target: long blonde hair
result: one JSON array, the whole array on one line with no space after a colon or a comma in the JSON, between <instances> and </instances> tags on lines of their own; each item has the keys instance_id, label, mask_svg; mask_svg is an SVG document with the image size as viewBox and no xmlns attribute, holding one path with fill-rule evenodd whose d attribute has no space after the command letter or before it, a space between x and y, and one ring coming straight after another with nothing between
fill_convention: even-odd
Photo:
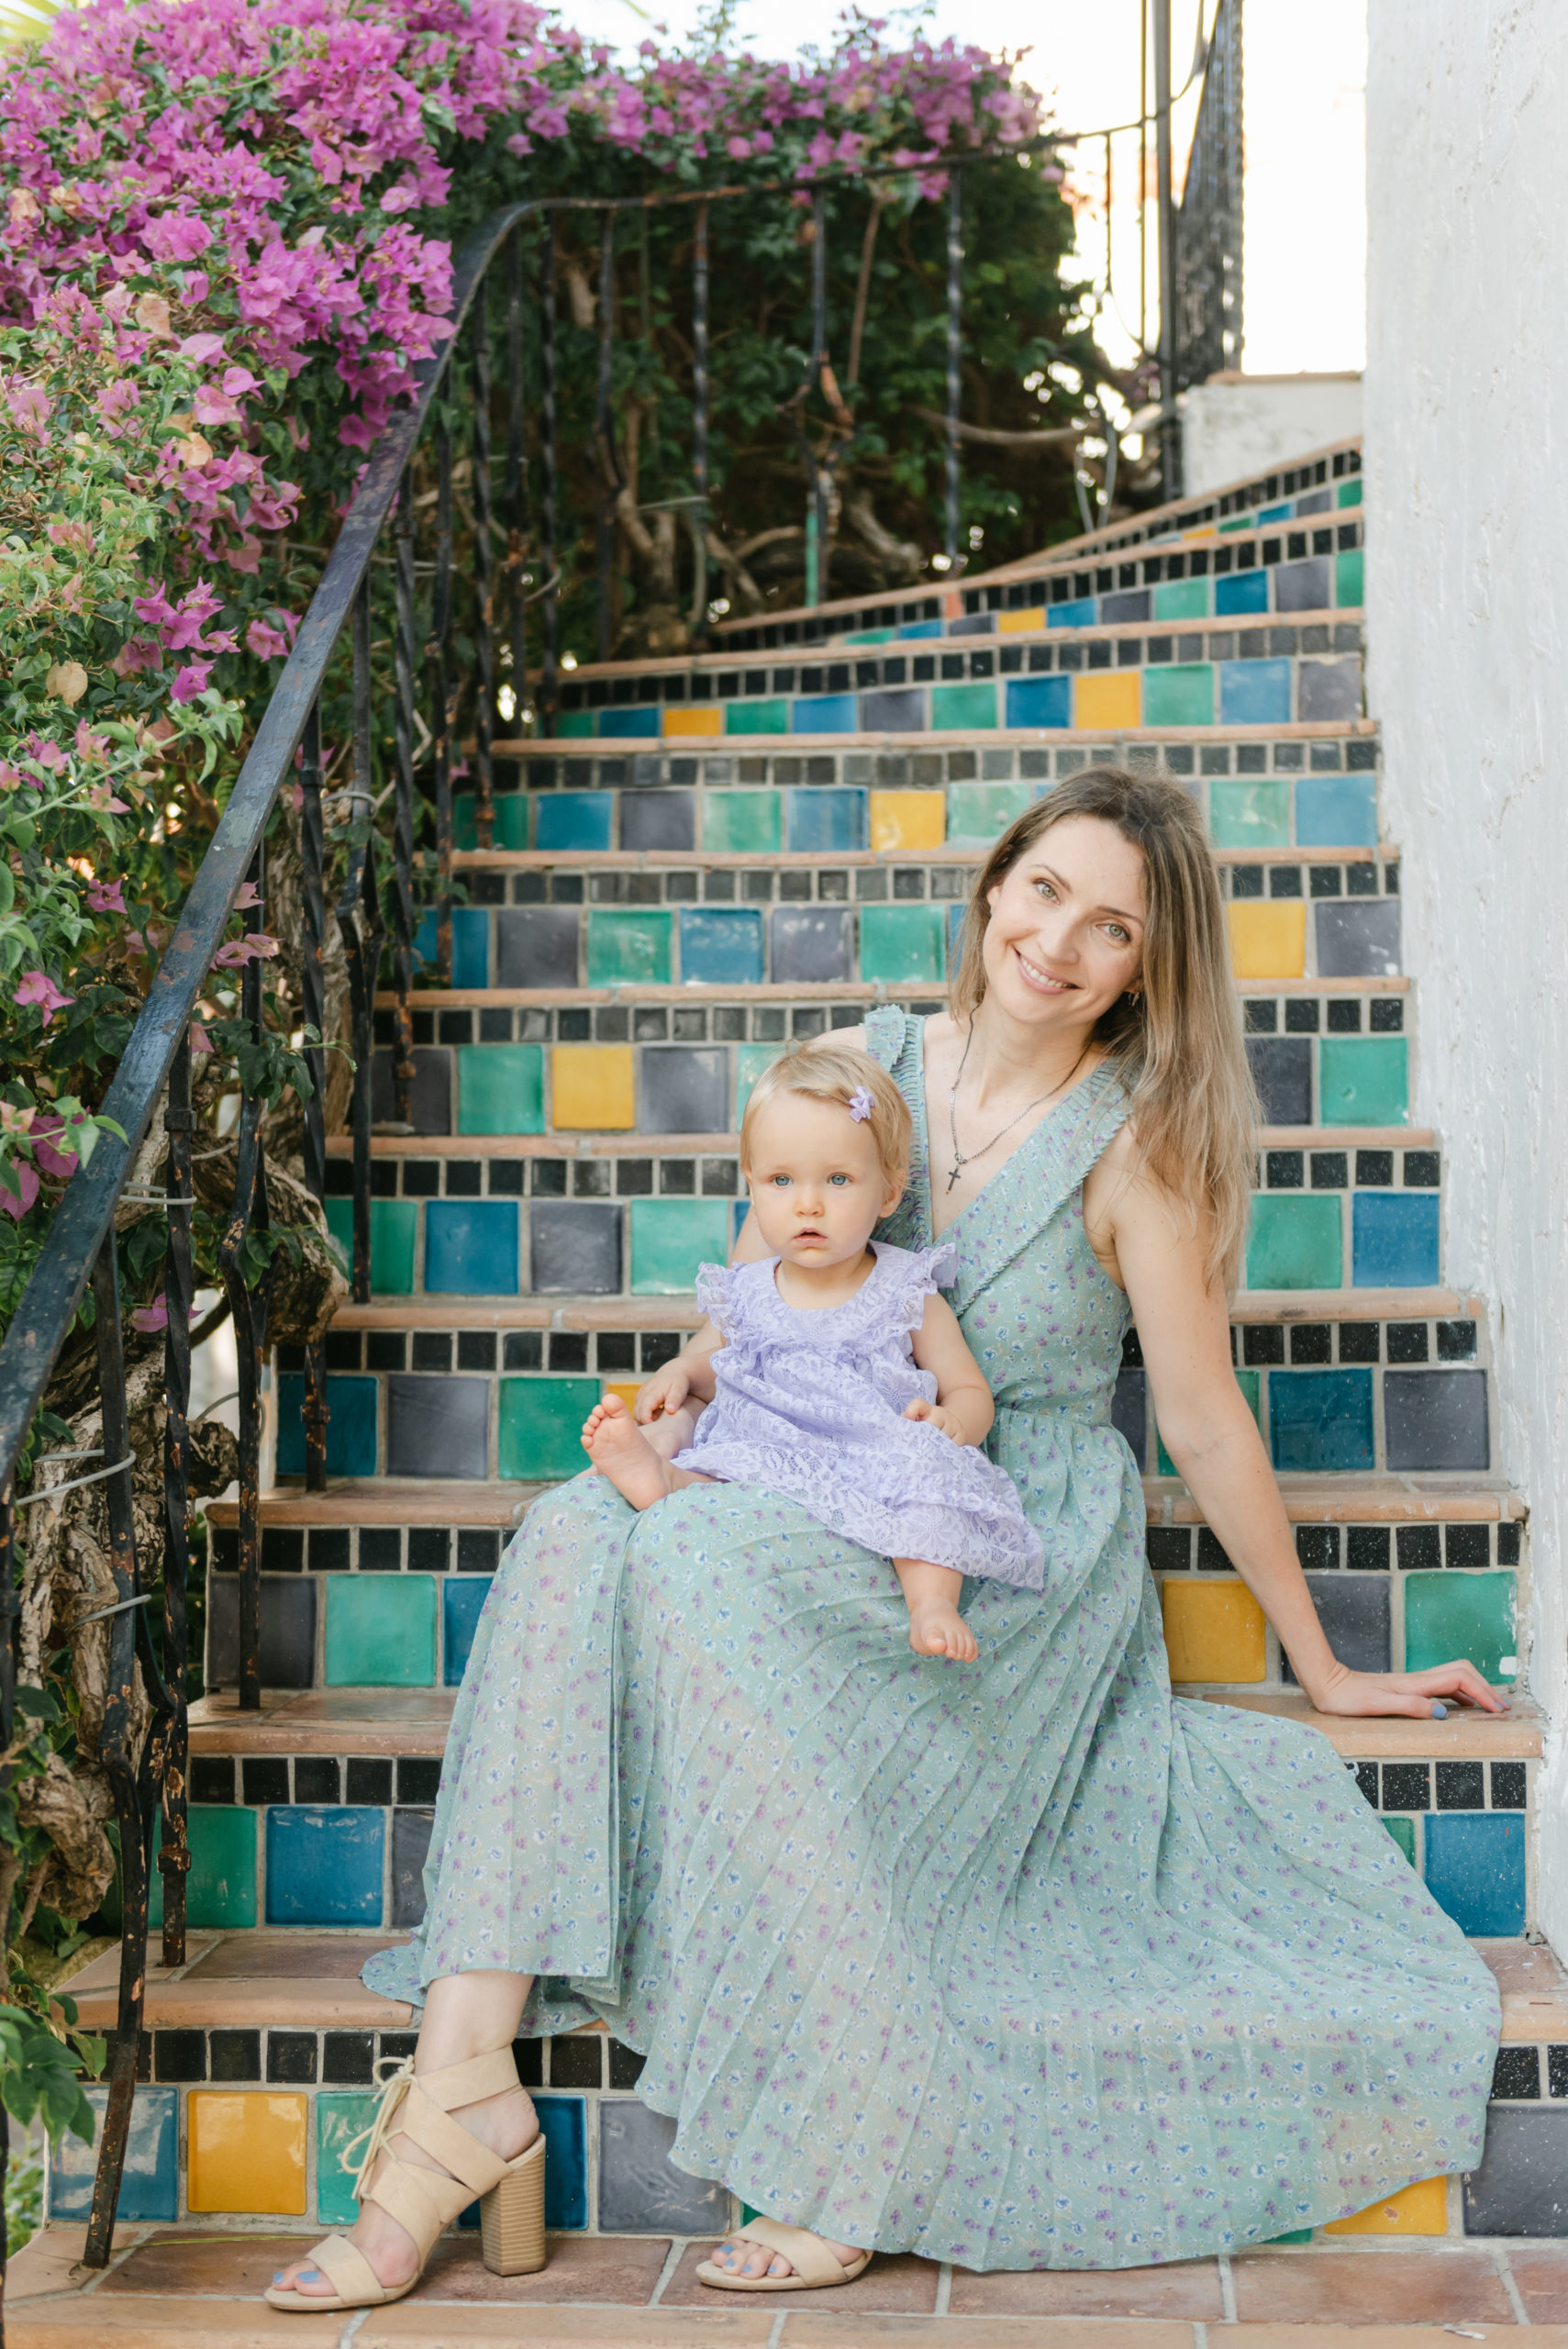
<instances>
[{"instance_id":1,"label":"long blonde hair","mask_svg":"<svg viewBox=\"0 0 1568 2349\"><path fill-rule=\"evenodd\" d=\"M1234 1287L1245 1243L1258 1105L1243 1042L1219 880L1196 804L1178 780L1108 767L1093 768L1057 785L1004 832L979 874L967 910L951 995L951 1016L962 1024L970 1020L987 992L983 946L990 918L989 894L1051 827L1072 817L1093 817L1112 826L1143 855L1146 918L1140 990L1124 996L1102 1017L1095 1032L1127 1087L1140 1155L1151 1175L1188 1210L1195 1229L1201 1212L1210 1219L1207 1275Z\"/></svg>"}]
</instances>

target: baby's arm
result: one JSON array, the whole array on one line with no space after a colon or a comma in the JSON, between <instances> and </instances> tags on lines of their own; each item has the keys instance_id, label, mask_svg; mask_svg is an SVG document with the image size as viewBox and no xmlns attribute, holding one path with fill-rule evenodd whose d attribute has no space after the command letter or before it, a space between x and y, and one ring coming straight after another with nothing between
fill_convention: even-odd
<instances>
[{"instance_id":1,"label":"baby's arm","mask_svg":"<svg viewBox=\"0 0 1568 2349\"><path fill-rule=\"evenodd\" d=\"M911 1339L916 1365L936 1376L938 1393L934 1405L917 1400L907 1407L903 1416L930 1421L960 1444L977 1445L989 1431L995 1416L994 1400L986 1382L968 1347L957 1318L946 1301L935 1294L928 1298L922 1323Z\"/></svg>"}]
</instances>

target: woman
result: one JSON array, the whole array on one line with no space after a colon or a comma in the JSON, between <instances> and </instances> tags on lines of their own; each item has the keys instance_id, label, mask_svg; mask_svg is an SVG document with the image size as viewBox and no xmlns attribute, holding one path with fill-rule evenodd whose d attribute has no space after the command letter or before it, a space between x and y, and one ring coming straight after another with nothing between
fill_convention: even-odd
<instances>
[{"instance_id":1,"label":"woman","mask_svg":"<svg viewBox=\"0 0 1568 2349\"><path fill-rule=\"evenodd\" d=\"M952 1302L999 1402L991 1445L1047 1543L1044 1591L971 1585L978 1663L918 1659L889 1635L902 1601L885 1561L838 1540L782 1497L740 1486L691 1486L643 1519L590 1475L534 1505L494 1585L453 1720L420 1934L366 1968L373 1988L428 2000L396 2171L380 2152L358 2225L268 2297L296 2309L395 2294L416 2276L433 2214L454 2211L538 2133L505 2053L517 2032L553 2032L597 2016L647 2059L639 2093L677 2121L673 2160L766 2212L717 2251L706 2280L734 2289L789 2289L858 2274L868 2250L913 2251L978 2269L1138 2266L1269 2240L1478 2158L1498 2019L1493 1978L1430 1898L1319 1736L1268 1717L1171 1697L1137 1468L1109 1418L1124 1330L1135 1319L1165 1446L1321 1712L1429 1716L1445 1698L1502 1709L1468 1662L1412 1675L1359 1675L1335 1661L1318 1622L1266 1456L1232 1370L1226 1298L1243 1245L1253 1119L1217 875L1190 797L1174 783L1103 769L1060 785L1002 837L977 881L948 1018L880 1010L851 1035L892 1071L914 1113L917 1164L883 1236L915 1248L949 1235L962 1261ZM707 1330L639 1397L644 1421L712 1391Z\"/></svg>"}]
</instances>

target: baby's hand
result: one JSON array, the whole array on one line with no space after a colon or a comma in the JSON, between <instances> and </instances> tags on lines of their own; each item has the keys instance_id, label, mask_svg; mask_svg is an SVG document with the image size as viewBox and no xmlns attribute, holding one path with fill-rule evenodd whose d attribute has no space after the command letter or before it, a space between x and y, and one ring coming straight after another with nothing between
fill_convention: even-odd
<instances>
[{"instance_id":1,"label":"baby's hand","mask_svg":"<svg viewBox=\"0 0 1568 2349\"><path fill-rule=\"evenodd\" d=\"M964 1424L959 1416L939 1404L917 1399L906 1407L903 1416L932 1424L951 1440L960 1444L967 1443L969 1440L964 1431Z\"/></svg>"},{"instance_id":2,"label":"baby's hand","mask_svg":"<svg viewBox=\"0 0 1568 2349\"><path fill-rule=\"evenodd\" d=\"M655 1373L639 1389L635 1401L634 1419L639 1425L647 1425L662 1417L674 1413L685 1401L690 1391L690 1379L677 1361L673 1361Z\"/></svg>"}]
</instances>

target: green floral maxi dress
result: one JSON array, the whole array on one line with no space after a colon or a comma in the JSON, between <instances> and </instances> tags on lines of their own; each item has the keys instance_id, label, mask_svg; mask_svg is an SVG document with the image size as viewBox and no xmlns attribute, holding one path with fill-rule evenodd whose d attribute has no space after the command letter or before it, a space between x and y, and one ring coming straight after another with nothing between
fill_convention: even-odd
<instances>
[{"instance_id":1,"label":"green floral maxi dress","mask_svg":"<svg viewBox=\"0 0 1568 2349\"><path fill-rule=\"evenodd\" d=\"M1109 1418L1128 1308L1086 1243L1081 1185L1126 1116L1119 1086L1101 1070L1052 1111L947 1230L962 1258L953 1304L999 1406L991 1444L1047 1542L1042 1592L971 1581L964 1608L981 1650L973 1665L914 1656L892 1566L762 1488L689 1487L640 1517L591 1473L533 1505L492 1586L453 1719L427 1869L428 1918L410 1946L371 1962L371 1987L406 1998L439 1975L495 1966L538 1975L523 2029L551 2033L596 2017L647 2059L639 2093L676 2122L673 2160L772 2215L854 2243L985 2268L1115 2267L1207 2254L1343 2216L1395 2188L1478 2160L1498 2021L1494 1979L1428 1894L1320 1735L1262 1715L1172 1698L1135 1463ZM888 1009L868 1021L868 1042L906 1092L924 1151L921 1022ZM881 1235L909 1248L931 1243L926 1165Z\"/></svg>"}]
</instances>

